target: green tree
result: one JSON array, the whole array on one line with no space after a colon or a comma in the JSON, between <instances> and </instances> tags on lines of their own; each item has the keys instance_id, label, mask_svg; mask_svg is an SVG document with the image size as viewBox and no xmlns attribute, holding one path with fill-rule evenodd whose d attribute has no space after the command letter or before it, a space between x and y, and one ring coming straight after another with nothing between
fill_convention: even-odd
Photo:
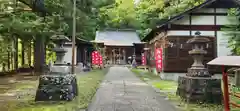
<instances>
[{"instance_id":1,"label":"green tree","mask_svg":"<svg viewBox=\"0 0 240 111\"><path fill-rule=\"evenodd\" d=\"M163 21L182 12L202 3L205 0L152 0L140 0L140 2L136 3L135 4L133 0L115 0L114 4L111 4L100 8L100 12L99 17L100 20L103 20L102 24L103 28L132 28L136 29L140 36L140 37L144 37L152 30L150 29L154 27L161 21Z\"/></svg>"},{"instance_id":2,"label":"green tree","mask_svg":"<svg viewBox=\"0 0 240 111\"><path fill-rule=\"evenodd\" d=\"M105 28L138 28L138 21L136 19L135 7L134 0L116 0L114 4L110 5L100 8L100 12L99 17L100 19L104 20L105 24L104 23Z\"/></svg>"},{"instance_id":3,"label":"green tree","mask_svg":"<svg viewBox=\"0 0 240 111\"><path fill-rule=\"evenodd\" d=\"M240 55L240 32L239 34L240 30L240 10L235 8L232 9L231 8L228 12L228 16L229 22L232 24L227 25L223 28L221 29L226 32L225 33L225 34L228 38L229 36L229 42L228 40L229 46L232 50L231 49L232 53L232 54L236 55Z\"/></svg>"}]
</instances>

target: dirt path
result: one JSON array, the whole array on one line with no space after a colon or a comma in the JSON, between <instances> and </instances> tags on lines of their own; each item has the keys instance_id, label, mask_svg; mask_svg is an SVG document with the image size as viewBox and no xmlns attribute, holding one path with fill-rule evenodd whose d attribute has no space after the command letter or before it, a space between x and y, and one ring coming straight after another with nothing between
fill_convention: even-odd
<instances>
[{"instance_id":1,"label":"dirt path","mask_svg":"<svg viewBox=\"0 0 240 111\"><path fill-rule=\"evenodd\" d=\"M35 94L36 88L37 88L36 86L38 81L37 80L38 77L36 76L27 76L23 74L19 74L11 77L1 77L0 80L0 108L3 109L8 106L6 105L12 102L21 101L22 101L26 99L33 98Z\"/></svg>"}]
</instances>

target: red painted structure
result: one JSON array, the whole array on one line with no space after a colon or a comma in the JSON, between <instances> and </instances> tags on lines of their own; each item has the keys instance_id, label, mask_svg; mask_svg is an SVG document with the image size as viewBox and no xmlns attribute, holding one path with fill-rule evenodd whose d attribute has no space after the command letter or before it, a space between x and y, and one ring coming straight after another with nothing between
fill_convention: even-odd
<instances>
[{"instance_id":1,"label":"red painted structure","mask_svg":"<svg viewBox=\"0 0 240 111\"><path fill-rule=\"evenodd\" d=\"M230 111L229 99L229 95L228 80L228 75L225 69L224 64L222 67L222 76L223 82L224 92L223 90L224 96L224 107L225 111Z\"/></svg>"},{"instance_id":2,"label":"red painted structure","mask_svg":"<svg viewBox=\"0 0 240 111\"><path fill-rule=\"evenodd\" d=\"M222 68L222 76L223 84L224 106L224 111L230 111L230 105L232 105L232 106L240 108L240 104L238 104L232 101L230 101L229 95L236 97L240 99L240 94L235 93L233 92L229 92L229 86L227 70L226 66L229 67L240 67L240 56L223 56L216 58L213 60L207 63L208 65L212 65L221 66Z\"/></svg>"}]
</instances>

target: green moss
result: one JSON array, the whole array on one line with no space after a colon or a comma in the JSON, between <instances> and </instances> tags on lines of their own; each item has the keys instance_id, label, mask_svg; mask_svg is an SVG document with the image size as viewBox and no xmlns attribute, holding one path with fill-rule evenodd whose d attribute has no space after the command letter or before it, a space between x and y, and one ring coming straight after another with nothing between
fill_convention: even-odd
<instances>
[{"instance_id":1,"label":"green moss","mask_svg":"<svg viewBox=\"0 0 240 111\"><path fill-rule=\"evenodd\" d=\"M25 95L23 98L27 100L19 101L15 101L11 102L9 101L7 102L3 105L5 110L8 111L76 111L80 109L85 109L91 101L101 81L106 73L105 69L103 70L95 70L86 74L77 75L79 91L79 96L76 97L73 101L69 102L35 102L34 99L34 95L32 95L32 98L28 98L28 95ZM21 85L16 89L23 89L27 87L29 87L26 84L22 86ZM31 84L32 85L28 84L29 86L33 86L37 86L37 81L34 82L36 83L31 82ZM36 87L35 87L31 89L35 91L36 91Z\"/></svg>"},{"instance_id":2,"label":"green moss","mask_svg":"<svg viewBox=\"0 0 240 111\"><path fill-rule=\"evenodd\" d=\"M139 69L133 69L131 70L135 75L136 73L136 76L140 78L142 80L147 82L148 80L152 80L157 79L160 77L149 72Z\"/></svg>"},{"instance_id":3,"label":"green moss","mask_svg":"<svg viewBox=\"0 0 240 111\"><path fill-rule=\"evenodd\" d=\"M153 86L160 89L161 90L176 90L177 88L177 83L173 81L169 81L161 80L160 81L154 82L152 84Z\"/></svg>"}]
</instances>

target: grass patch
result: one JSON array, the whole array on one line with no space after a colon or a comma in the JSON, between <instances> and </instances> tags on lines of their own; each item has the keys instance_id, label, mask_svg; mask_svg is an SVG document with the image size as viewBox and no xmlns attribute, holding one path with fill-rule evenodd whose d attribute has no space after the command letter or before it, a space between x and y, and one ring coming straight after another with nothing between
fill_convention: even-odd
<instances>
[{"instance_id":1,"label":"grass patch","mask_svg":"<svg viewBox=\"0 0 240 111\"><path fill-rule=\"evenodd\" d=\"M158 81L159 77L159 76L153 74L147 71L139 69L131 69L132 72L138 77L142 80L146 82L149 80L153 80L157 79Z\"/></svg>"},{"instance_id":2,"label":"grass patch","mask_svg":"<svg viewBox=\"0 0 240 111\"><path fill-rule=\"evenodd\" d=\"M87 108L88 105L91 101L101 81L105 75L107 69L103 69L105 70L94 70L86 74L81 74L77 75L78 84L79 92L79 96L76 97L73 101L69 102L35 102L34 99L36 88L35 86L32 90L35 92L31 95L33 97L29 98L28 99L28 95L26 95L22 98L27 98L27 100L21 101L11 101L5 102L4 106L6 110L4 111L78 111L78 110ZM19 84L21 85L20 86L15 88L20 89L24 89L29 86ZM37 81L33 84L37 86ZM30 84L27 85L32 86L33 83Z\"/></svg>"},{"instance_id":3,"label":"grass patch","mask_svg":"<svg viewBox=\"0 0 240 111\"><path fill-rule=\"evenodd\" d=\"M136 74L136 76L140 78L142 80L146 82L156 88L160 89L163 93L164 96L167 96L171 103L175 105L180 111L221 111L223 110L223 106L222 105L204 104L188 104L184 101L178 96L176 94L177 86L177 82L173 81L161 80L159 76L156 75L149 72L143 71L145 70L137 69L132 69L132 72Z\"/></svg>"},{"instance_id":4,"label":"grass patch","mask_svg":"<svg viewBox=\"0 0 240 111\"><path fill-rule=\"evenodd\" d=\"M169 91L167 90L172 91L174 90L175 92L177 88L177 83L173 81L169 81L159 80L161 81L153 82L152 84L153 86L161 90Z\"/></svg>"}]
</instances>

